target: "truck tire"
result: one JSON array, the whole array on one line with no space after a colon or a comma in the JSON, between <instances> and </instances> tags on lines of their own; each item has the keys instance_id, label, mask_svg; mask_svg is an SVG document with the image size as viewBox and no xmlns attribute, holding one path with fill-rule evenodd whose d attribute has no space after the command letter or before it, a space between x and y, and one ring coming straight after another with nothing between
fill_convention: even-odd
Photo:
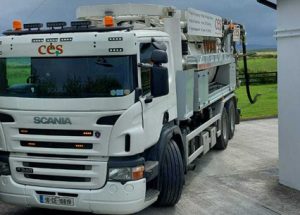
<instances>
[{"instance_id":1,"label":"truck tire","mask_svg":"<svg viewBox=\"0 0 300 215\"><path fill-rule=\"evenodd\" d=\"M224 108L222 113L221 120L221 135L217 138L217 142L214 148L214 149L221 150L225 150L227 148L229 139L229 120L227 112L228 111Z\"/></svg>"},{"instance_id":2,"label":"truck tire","mask_svg":"<svg viewBox=\"0 0 300 215\"><path fill-rule=\"evenodd\" d=\"M236 110L234 102L231 100L228 105L227 109L229 121L229 140L233 138L234 137L236 121Z\"/></svg>"},{"instance_id":3,"label":"truck tire","mask_svg":"<svg viewBox=\"0 0 300 215\"><path fill-rule=\"evenodd\" d=\"M169 144L166 147L162 164L160 168L159 184L160 192L156 205L160 206L173 206L177 204L180 199L182 193L184 182L184 169L183 160L179 148L174 140L170 140Z\"/></svg>"}]
</instances>

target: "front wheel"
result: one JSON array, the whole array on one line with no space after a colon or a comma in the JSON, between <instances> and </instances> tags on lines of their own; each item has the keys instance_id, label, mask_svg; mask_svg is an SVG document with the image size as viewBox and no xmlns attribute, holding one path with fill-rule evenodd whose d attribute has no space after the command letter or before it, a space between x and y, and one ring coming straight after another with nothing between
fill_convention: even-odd
<instances>
[{"instance_id":1,"label":"front wheel","mask_svg":"<svg viewBox=\"0 0 300 215\"><path fill-rule=\"evenodd\" d=\"M224 108L222 113L221 120L221 135L217 138L217 142L214 148L218 150L225 150L227 148L229 139L229 120L227 112L225 108Z\"/></svg>"},{"instance_id":2,"label":"front wheel","mask_svg":"<svg viewBox=\"0 0 300 215\"><path fill-rule=\"evenodd\" d=\"M158 206L173 206L177 204L180 199L182 193L184 182L184 169L183 160L179 148L174 140L170 140L170 141L166 147L162 164L160 170L159 182L160 194L157 203Z\"/></svg>"}]
</instances>

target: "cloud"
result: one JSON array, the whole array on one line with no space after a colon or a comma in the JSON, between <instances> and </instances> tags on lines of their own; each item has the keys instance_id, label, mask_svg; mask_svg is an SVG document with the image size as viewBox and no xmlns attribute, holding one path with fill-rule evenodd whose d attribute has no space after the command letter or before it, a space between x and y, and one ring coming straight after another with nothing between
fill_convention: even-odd
<instances>
[{"instance_id":1,"label":"cloud","mask_svg":"<svg viewBox=\"0 0 300 215\"><path fill-rule=\"evenodd\" d=\"M143 0L143 3L154 4L172 5L178 8L183 9L191 7L213 13L240 23L246 26L248 34L248 43L251 44L260 45L275 46L276 42L273 36L274 29L276 28L276 20L275 11L272 10L257 3L256 0L191 0L187 1L179 0ZM10 23L15 19L21 19L25 22L36 22L59 21L70 21L75 19L75 11L77 7L81 5L100 4L127 3L128 0L24 0L1 0L0 17L0 30L3 31L10 28ZM140 0L130 0L133 3L140 3Z\"/></svg>"}]
</instances>

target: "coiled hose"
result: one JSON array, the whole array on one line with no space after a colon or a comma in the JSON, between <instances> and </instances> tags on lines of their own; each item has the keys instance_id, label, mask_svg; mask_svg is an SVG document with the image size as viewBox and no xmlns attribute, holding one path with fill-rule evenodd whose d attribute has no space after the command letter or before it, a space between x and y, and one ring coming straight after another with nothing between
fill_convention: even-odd
<instances>
[{"instance_id":1,"label":"coiled hose","mask_svg":"<svg viewBox=\"0 0 300 215\"><path fill-rule=\"evenodd\" d=\"M243 58L244 72L246 88L247 94L249 101L251 104L255 104L257 100L258 97L262 95L260 94L256 94L253 99L252 97L250 87L250 78L248 70L247 55L246 39L246 35L245 31L243 27L241 27L241 36L242 44L243 54Z\"/></svg>"}]
</instances>

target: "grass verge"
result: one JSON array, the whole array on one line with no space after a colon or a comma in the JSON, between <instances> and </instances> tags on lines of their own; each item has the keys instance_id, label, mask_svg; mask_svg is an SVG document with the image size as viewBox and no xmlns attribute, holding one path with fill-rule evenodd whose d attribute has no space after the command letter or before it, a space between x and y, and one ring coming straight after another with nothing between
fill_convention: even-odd
<instances>
[{"instance_id":1,"label":"grass verge","mask_svg":"<svg viewBox=\"0 0 300 215\"><path fill-rule=\"evenodd\" d=\"M268 72L276 72L277 70L277 59L275 58L249 58L248 60L248 64L249 72L251 73ZM243 69L243 63L240 59L239 64L239 68Z\"/></svg>"},{"instance_id":2,"label":"grass verge","mask_svg":"<svg viewBox=\"0 0 300 215\"><path fill-rule=\"evenodd\" d=\"M253 97L257 94L261 94L261 96L260 96L255 104L251 105L248 99L245 86L240 87L236 92L239 99L239 103L238 106L241 110L241 119L244 120L261 118L265 118L274 117L278 115L278 107L277 103L278 99L277 94L277 84L273 84L269 85L265 85L251 86L251 92Z\"/></svg>"}]
</instances>

